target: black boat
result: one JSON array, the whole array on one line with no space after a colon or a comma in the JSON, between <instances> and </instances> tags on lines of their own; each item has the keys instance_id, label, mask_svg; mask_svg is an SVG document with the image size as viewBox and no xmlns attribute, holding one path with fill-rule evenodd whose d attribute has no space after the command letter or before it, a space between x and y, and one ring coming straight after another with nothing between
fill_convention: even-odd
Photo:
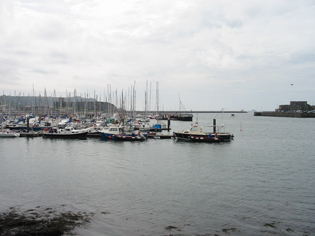
<instances>
[{"instance_id":1,"label":"black boat","mask_svg":"<svg viewBox=\"0 0 315 236\"><path fill-rule=\"evenodd\" d=\"M69 139L85 139L87 136L88 132L80 132L78 133L44 133L41 135L45 138L52 138Z\"/></svg>"},{"instance_id":2,"label":"black boat","mask_svg":"<svg viewBox=\"0 0 315 236\"><path fill-rule=\"evenodd\" d=\"M173 133L177 140L191 141L200 142L227 142L232 141L230 140L234 138L234 135L228 132L223 131L222 133L220 130L222 128L226 128L223 126L217 126L216 123L215 118L213 126L198 126L198 122L189 129L190 130L185 130L181 132L175 132ZM205 132L202 127L211 127L213 128L213 132Z\"/></svg>"},{"instance_id":3,"label":"black boat","mask_svg":"<svg viewBox=\"0 0 315 236\"><path fill-rule=\"evenodd\" d=\"M22 132L20 133L20 137L39 137L40 135L40 133L38 132L31 131L27 132Z\"/></svg>"},{"instance_id":4,"label":"black boat","mask_svg":"<svg viewBox=\"0 0 315 236\"><path fill-rule=\"evenodd\" d=\"M195 136L191 135L190 138L191 141L194 142L200 142L215 143L223 142L224 140L222 138L213 136L214 137L208 136Z\"/></svg>"}]
</instances>

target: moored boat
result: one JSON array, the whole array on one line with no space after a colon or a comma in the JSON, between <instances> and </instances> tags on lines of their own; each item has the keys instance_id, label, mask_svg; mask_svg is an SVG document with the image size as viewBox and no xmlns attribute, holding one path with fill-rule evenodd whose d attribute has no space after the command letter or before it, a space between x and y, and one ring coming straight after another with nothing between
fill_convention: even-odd
<instances>
[{"instance_id":1,"label":"moored boat","mask_svg":"<svg viewBox=\"0 0 315 236\"><path fill-rule=\"evenodd\" d=\"M30 131L28 132L22 132L20 133L20 137L39 137L40 136L39 132Z\"/></svg>"},{"instance_id":2,"label":"moored boat","mask_svg":"<svg viewBox=\"0 0 315 236\"><path fill-rule=\"evenodd\" d=\"M214 136L210 135L205 137L203 136L197 136L191 135L190 138L191 141L196 142L203 142L214 143L223 142L222 138L217 136Z\"/></svg>"},{"instance_id":3,"label":"moored boat","mask_svg":"<svg viewBox=\"0 0 315 236\"><path fill-rule=\"evenodd\" d=\"M163 131L162 130L162 125L160 124L155 124L151 129L150 127L150 131L159 132Z\"/></svg>"},{"instance_id":4,"label":"moored boat","mask_svg":"<svg viewBox=\"0 0 315 236\"><path fill-rule=\"evenodd\" d=\"M3 131L0 131L0 137L7 138L12 138L21 136L19 135L21 134L14 132L5 130L1 130Z\"/></svg>"},{"instance_id":5,"label":"moored boat","mask_svg":"<svg viewBox=\"0 0 315 236\"><path fill-rule=\"evenodd\" d=\"M105 129L99 131L99 133L103 139L115 139L115 136L113 135L118 135L123 133L123 127L115 126L110 126L109 128Z\"/></svg>"},{"instance_id":6,"label":"moored boat","mask_svg":"<svg viewBox=\"0 0 315 236\"><path fill-rule=\"evenodd\" d=\"M82 132L80 133L44 133L41 135L45 138L55 138L72 139L83 139L87 137L88 132Z\"/></svg>"},{"instance_id":7,"label":"moored boat","mask_svg":"<svg viewBox=\"0 0 315 236\"><path fill-rule=\"evenodd\" d=\"M73 128L69 127L70 128L62 129L52 128L47 132L43 132L42 135L45 138L54 138L71 139L83 139L87 137L88 131L84 130L74 130Z\"/></svg>"},{"instance_id":8,"label":"moored boat","mask_svg":"<svg viewBox=\"0 0 315 236\"><path fill-rule=\"evenodd\" d=\"M225 130L222 131L222 128L225 129L224 125L218 126L216 125L216 121L214 118L213 122L213 126L199 126L198 123L192 126L189 130L185 130L181 132L175 132L173 133L177 140L191 141L202 142L227 142L232 141L230 140L234 138L234 135L228 132L225 132ZM211 127L213 128L213 132L205 132L202 127Z\"/></svg>"}]
</instances>

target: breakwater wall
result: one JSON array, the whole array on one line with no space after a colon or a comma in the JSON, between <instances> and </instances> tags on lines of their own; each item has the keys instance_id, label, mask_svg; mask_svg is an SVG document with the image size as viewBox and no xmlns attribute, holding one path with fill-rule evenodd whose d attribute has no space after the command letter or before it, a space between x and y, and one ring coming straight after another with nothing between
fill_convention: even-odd
<instances>
[{"instance_id":1,"label":"breakwater wall","mask_svg":"<svg viewBox=\"0 0 315 236\"><path fill-rule=\"evenodd\" d=\"M276 112L268 111L264 111L262 112L254 112L254 116L265 116L282 117L287 117L304 118L315 118L315 113L311 113L295 112Z\"/></svg>"},{"instance_id":2,"label":"breakwater wall","mask_svg":"<svg viewBox=\"0 0 315 236\"><path fill-rule=\"evenodd\" d=\"M247 113L247 111L221 111L223 110L219 111L199 111L195 110L185 111L181 111L172 110L168 111L151 111L153 112L161 114L172 114L183 113L187 114L185 113L191 113L189 114L194 113ZM137 113L143 113L146 111L134 111ZM151 112L146 112L149 113Z\"/></svg>"}]
</instances>

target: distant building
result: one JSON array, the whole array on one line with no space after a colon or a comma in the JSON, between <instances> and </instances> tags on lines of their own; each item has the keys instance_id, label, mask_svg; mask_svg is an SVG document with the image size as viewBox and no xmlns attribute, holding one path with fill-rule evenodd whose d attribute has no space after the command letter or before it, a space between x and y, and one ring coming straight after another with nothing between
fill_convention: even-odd
<instances>
[{"instance_id":1,"label":"distant building","mask_svg":"<svg viewBox=\"0 0 315 236\"><path fill-rule=\"evenodd\" d=\"M282 110L286 111L290 111L291 109L290 105L279 105L279 108L275 110L277 111L281 111Z\"/></svg>"},{"instance_id":2,"label":"distant building","mask_svg":"<svg viewBox=\"0 0 315 236\"><path fill-rule=\"evenodd\" d=\"M279 105L279 108L274 111L308 111L315 110L315 106L312 106L307 103L307 101L290 101L290 105Z\"/></svg>"}]
</instances>

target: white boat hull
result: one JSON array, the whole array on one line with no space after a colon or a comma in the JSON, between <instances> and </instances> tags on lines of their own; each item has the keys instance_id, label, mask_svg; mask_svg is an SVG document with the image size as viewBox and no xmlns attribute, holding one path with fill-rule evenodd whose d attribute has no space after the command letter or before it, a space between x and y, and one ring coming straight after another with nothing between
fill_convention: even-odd
<instances>
[{"instance_id":1,"label":"white boat hull","mask_svg":"<svg viewBox=\"0 0 315 236\"><path fill-rule=\"evenodd\" d=\"M0 137L10 137L15 138L13 137L18 137L21 135L18 133L14 133L10 132L12 133L8 132L0 132Z\"/></svg>"}]
</instances>

